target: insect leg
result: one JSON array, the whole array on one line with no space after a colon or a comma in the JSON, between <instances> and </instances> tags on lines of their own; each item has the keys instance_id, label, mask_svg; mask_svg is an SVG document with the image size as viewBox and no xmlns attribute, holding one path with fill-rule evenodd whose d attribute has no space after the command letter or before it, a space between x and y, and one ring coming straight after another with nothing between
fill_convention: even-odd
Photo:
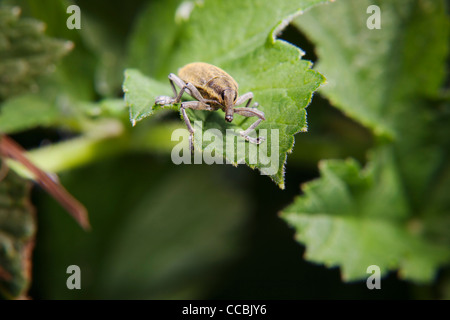
<instances>
[{"instance_id":1,"label":"insect leg","mask_svg":"<svg viewBox=\"0 0 450 320\"><path fill-rule=\"evenodd\" d=\"M195 110L203 110L212 111L216 110L216 109L201 101L188 101L182 103L180 109L182 115L187 127L190 134L189 140L191 153L192 152L193 154L193 141L194 129L187 115L186 110L187 108Z\"/></svg>"},{"instance_id":2,"label":"insect leg","mask_svg":"<svg viewBox=\"0 0 450 320\"><path fill-rule=\"evenodd\" d=\"M216 102L216 101L205 99L203 97L196 87L190 83L185 83L182 79L175 75L176 74L171 73L168 77L174 94L173 98L166 96L158 96L155 101L155 104L165 105L166 104L174 104L180 102L183 94L185 92L194 98L201 102L205 104L211 102ZM177 93L176 86L180 87L180 92Z\"/></svg>"},{"instance_id":3,"label":"insect leg","mask_svg":"<svg viewBox=\"0 0 450 320\"><path fill-rule=\"evenodd\" d=\"M174 100L174 104L180 102L182 96L184 92L185 92L197 100L205 104L209 102L216 102L214 101L205 99L194 85L190 83L185 83L182 79L175 75L176 74L171 73L169 76L169 79L173 90L175 94ZM182 89L181 90L177 95L176 91L175 84ZM203 110L207 110L205 109L200 109Z\"/></svg>"},{"instance_id":4,"label":"insect leg","mask_svg":"<svg viewBox=\"0 0 450 320\"><path fill-rule=\"evenodd\" d=\"M265 116L264 112L255 108L239 107L241 108L234 108L234 112L243 116L250 117L255 116L261 119L261 120L265 120Z\"/></svg>"},{"instance_id":5,"label":"insect leg","mask_svg":"<svg viewBox=\"0 0 450 320\"><path fill-rule=\"evenodd\" d=\"M191 95L191 93L188 89L187 85L184 81L174 74L172 73L169 74L169 79L173 90L174 92L174 102L172 103L179 103L184 92L189 93L187 94ZM180 91L177 95L175 84L180 88Z\"/></svg>"},{"instance_id":6,"label":"insect leg","mask_svg":"<svg viewBox=\"0 0 450 320\"><path fill-rule=\"evenodd\" d=\"M173 98L169 96L160 96L156 97L155 102L155 104L162 105L170 105L181 102L180 101L182 96L185 91L189 94L191 94L185 82L173 73L170 73L168 77L174 94ZM175 84L176 85L180 88L180 92L178 94L176 88Z\"/></svg>"},{"instance_id":7,"label":"insect leg","mask_svg":"<svg viewBox=\"0 0 450 320\"><path fill-rule=\"evenodd\" d=\"M186 85L185 84L183 81L174 74L172 73L170 73L168 77L175 97L178 95L176 88L174 84L175 81L180 88L181 88Z\"/></svg>"},{"instance_id":8,"label":"insect leg","mask_svg":"<svg viewBox=\"0 0 450 320\"><path fill-rule=\"evenodd\" d=\"M241 115L248 117L256 116L256 117L260 118L256 121L249 127L245 130L240 132L241 136L248 141L253 143L258 144L262 143L265 139L264 137L253 138L249 136L249 133L255 129L265 118L264 112L261 111L254 108L243 107L239 108L234 108L234 112Z\"/></svg>"},{"instance_id":9,"label":"insect leg","mask_svg":"<svg viewBox=\"0 0 450 320\"><path fill-rule=\"evenodd\" d=\"M196 99L204 105L205 105L208 103L217 103L217 101L204 98L199 91L193 84L189 83L186 84L188 93L194 98ZM212 111L217 109L218 108L212 109L206 109L202 107L201 109L195 109L198 110L207 110Z\"/></svg>"},{"instance_id":10,"label":"insect leg","mask_svg":"<svg viewBox=\"0 0 450 320\"><path fill-rule=\"evenodd\" d=\"M246 106L244 107L248 108L253 98L254 97L252 92L248 92L237 98L236 103L235 101L235 106L243 104L246 100L248 100ZM252 107L255 108L259 106L259 105L256 101Z\"/></svg>"},{"instance_id":11,"label":"insect leg","mask_svg":"<svg viewBox=\"0 0 450 320\"><path fill-rule=\"evenodd\" d=\"M187 104L189 102L182 103L180 110L186 125L189 132L190 133L189 138L189 147L191 151L191 154L193 154L194 150L193 145L193 141L194 129L188 117L186 112Z\"/></svg>"}]
</instances>

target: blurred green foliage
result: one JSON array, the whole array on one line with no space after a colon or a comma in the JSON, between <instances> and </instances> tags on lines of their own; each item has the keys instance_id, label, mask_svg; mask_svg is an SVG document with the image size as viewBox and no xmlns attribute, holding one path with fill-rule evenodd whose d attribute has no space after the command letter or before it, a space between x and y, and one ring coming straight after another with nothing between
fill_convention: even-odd
<instances>
[{"instance_id":1,"label":"blurred green foliage","mask_svg":"<svg viewBox=\"0 0 450 320\"><path fill-rule=\"evenodd\" d=\"M19 7L13 7L5 6L0 9L0 73L2 76L0 79L0 101L12 96L31 91L37 91L36 79L41 75L50 72L55 63L72 48L72 42L54 39L44 34L45 26L41 21L29 18L23 18L19 19L21 11Z\"/></svg>"},{"instance_id":2,"label":"blurred green foliage","mask_svg":"<svg viewBox=\"0 0 450 320\"><path fill-rule=\"evenodd\" d=\"M249 53L256 43L265 43L277 25L299 8L290 1L272 1L270 10L264 10L263 1L241 1L228 11L242 25L242 29L197 30L193 25L180 33L177 23L188 23L176 12L181 0L122 1L4 0L4 4L21 7L22 16L40 20L46 24L45 35L59 41L72 41L73 50L59 61L52 73L33 78L38 90L5 98L0 108L0 130L31 150L28 156L43 169L58 172L63 185L88 208L93 230L86 234L56 202L38 188L34 188L32 200L36 207L38 223L30 297L49 299L146 299L209 298L264 299L445 297L449 290L446 268L433 279L437 268L448 262L446 254L422 254L429 242L448 248L447 218L448 214L448 142L447 138L448 96L441 95L448 44L442 44L442 37L448 36L448 15L444 14L443 0L437 8L428 1L376 1L382 11L382 30L368 30L364 24L368 16L365 9L373 3L348 0L319 6L301 15L278 36L306 51L302 60L319 60L315 69L326 76L329 83L314 98L308 109L308 133L296 134L294 150L286 163L285 190L281 190L266 177L244 166L172 165L170 158L172 130L185 127L177 113L169 110L157 113L131 128L122 90L123 70L133 68L165 84L167 74L196 55L225 56L218 45L206 52L207 45L195 46L199 42L221 42L217 39L202 38L202 34L218 35L234 30L222 40L246 39L245 35L256 33L242 54ZM315 190L328 210L318 210L329 221L351 207L355 216L365 213L376 214L383 204L402 204L402 219L385 209L377 234L394 230L382 246L369 236L363 241L349 237L333 238L335 260L328 255L314 254L314 248L333 233L329 228L313 227L303 234L304 224L293 230L276 214L281 211L288 221L295 225L298 213L306 213L300 218L310 224L316 216L317 206L307 207L301 201L312 198ZM346 280L363 279L371 246L377 250L374 263L389 269L382 281L382 290L368 290L364 281L345 283L341 281L341 270ZM414 251L414 275L406 278L425 281L420 285L400 280L394 272L405 249ZM79 5L82 13L81 30L68 30L66 8L73 3ZM75 264L81 267L81 290L68 290L66 267ZM342 268L326 268L302 259L303 247L294 242L294 230L299 241L306 244L306 259ZM304 198L295 199L299 185L320 176L320 180L307 185ZM400 250L385 256L384 249L392 239ZM209 10L217 0L204 0L196 10ZM318 161L325 159L348 159L352 160L325 163L318 172ZM215 15L207 14L202 28L215 23ZM353 235L365 231L356 218ZM196 39L185 43L179 38L184 32ZM230 51L230 66L238 60L237 51ZM253 21L259 17L254 12L264 12L264 21ZM246 28L252 21L263 29ZM192 56L184 57L185 51L192 51ZM430 106L436 113L423 111ZM245 63L239 73L245 75ZM254 9L249 3L263 6ZM373 154L367 161L367 150ZM396 229L399 220L403 229Z\"/></svg>"},{"instance_id":3,"label":"blurred green foliage","mask_svg":"<svg viewBox=\"0 0 450 320\"><path fill-rule=\"evenodd\" d=\"M360 14L370 5L371 1L343 1L335 5L314 8L304 19L298 19L298 24L317 45L320 62L317 67L327 75L329 83L321 92L337 107L354 119L370 128L378 143L370 152L369 161L364 169L357 168L352 161L323 162L321 168L322 178L305 186L305 194L286 210L285 217L299 231L296 239L307 244L306 258L332 266L341 266L344 278L350 280L366 277L364 266L376 264L385 272L398 269L400 277L420 282L433 282L440 267L450 263L450 240L448 233L450 226L450 202L447 195L450 189L450 148L449 104L442 87L447 71L447 59L449 52L450 23L443 1L386 1L381 4L382 28L372 30L366 27L366 16ZM326 19L333 13L347 18L340 21ZM350 247L343 243L353 243Z\"/></svg>"},{"instance_id":4,"label":"blurred green foliage","mask_svg":"<svg viewBox=\"0 0 450 320\"><path fill-rule=\"evenodd\" d=\"M30 285L31 273L31 258L34 245L36 230L34 209L29 201L31 183L23 179L13 172L5 172L3 165L2 176L2 180L0 183L0 256L0 294L6 297L11 298L19 297L25 298Z\"/></svg>"}]
</instances>

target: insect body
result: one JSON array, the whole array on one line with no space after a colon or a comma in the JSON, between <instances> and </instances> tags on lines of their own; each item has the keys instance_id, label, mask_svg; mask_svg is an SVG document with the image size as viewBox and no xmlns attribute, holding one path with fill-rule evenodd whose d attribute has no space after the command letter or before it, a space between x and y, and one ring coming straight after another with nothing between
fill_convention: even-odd
<instances>
[{"instance_id":1,"label":"insect body","mask_svg":"<svg viewBox=\"0 0 450 320\"><path fill-rule=\"evenodd\" d=\"M186 113L186 108L197 110L215 111L221 108L225 113L225 120L229 122L233 120L234 113L249 117L255 116L259 118L246 130L241 131L240 135L248 141L257 144L261 143L265 139L263 137L255 138L249 136L249 133L255 129L265 118L264 113L257 109L258 103L254 103L252 107L249 106L253 98L253 92L246 93L241 96L238 95L238 85L234 79L223 70L210 64L199 62L195 62L187 65L181 68L177 77L174 73L169 74L169 79L174 93L174 97L164 96L158 96L154 104L165 105L180 103L184 91L198 101L188 101L181 103L180 109L190 134L190 143L192 149L192 143L194 130ZM181 89L178 94L175 85ZM246 103L245 107L236 107Z\"/></svg>"}]
</instances>

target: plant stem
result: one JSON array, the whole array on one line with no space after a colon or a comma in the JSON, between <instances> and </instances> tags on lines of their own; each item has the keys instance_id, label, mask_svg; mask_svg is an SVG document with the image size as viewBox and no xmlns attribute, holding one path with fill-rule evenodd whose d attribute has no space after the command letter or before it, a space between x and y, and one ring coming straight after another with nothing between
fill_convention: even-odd
<instances>
[{"instance_id":1,"label":"plant stem","mask_svg":"<svg viewBox=\"0 0 450 320\"><path fill-rule=\"evenodd\" d=\"M63 171L73 169L100 160L128 152L147 152L169 154L176 142L171 141L171 135L174 129L180 128L181 124L158 124L133 128L129 130L124 130L123 126L120 122L114 121L109 121L95 127L94 129L79 137L36 149L27 152L27 156L33 163L44 171L57 173ZM34 178L25 167L13 160L8 160L8 165L19 174L27 178Z\"/></svg>"}]
</instances>

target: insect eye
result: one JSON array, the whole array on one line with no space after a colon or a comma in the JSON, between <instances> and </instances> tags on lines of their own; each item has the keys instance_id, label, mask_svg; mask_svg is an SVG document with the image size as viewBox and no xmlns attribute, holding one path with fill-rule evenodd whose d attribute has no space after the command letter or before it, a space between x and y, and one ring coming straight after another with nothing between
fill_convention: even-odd
<instances>
[{"instance_id":1,"label":"insect eye","mask_svg":"<svg viewBox=\"0 0 450 320\"><path fill-rule=\"evenodd\" d=\"M224 102L225 100L225 93L230 90L225 90L221 93L221 97ZM232 102L236 101L237 97L237 92L233 91L233 95L234 93L233 97Z\"/></svg>"}]
</instances>

